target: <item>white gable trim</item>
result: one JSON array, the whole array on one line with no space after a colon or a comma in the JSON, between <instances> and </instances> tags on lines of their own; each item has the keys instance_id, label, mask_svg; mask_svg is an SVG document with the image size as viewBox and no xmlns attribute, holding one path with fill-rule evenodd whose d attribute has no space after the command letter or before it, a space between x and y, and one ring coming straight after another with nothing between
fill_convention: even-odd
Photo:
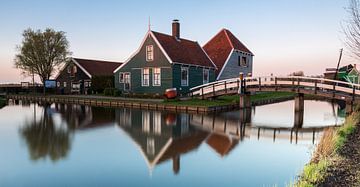
<instances>
[{"instance_id":1,"label":"white gable trim","mask_svg":"<svg viewBox=\"0 0 360 187\"><path fill-rule=\"evenodd\" d=\"M116 69L115 69L113 73L115 73L128 63L136 54L138 54L144 44L146 40L149 35L150 31L148 31L142 41L138 49L134 52L132 54L125 62Z\"/></svg>"},{"instance_id":2,"label":"white gable trim","mask_svg":"<svg viewBox=\"0 0 360 187\"><path fill-rule=\"evenodd\" d=\"M76 65L88 76L89 76L90 80L92 78L91 74L86 71L85 68L84 68L77 62L76 61L74 58L71 58L71 61ZM69 64L70 63L66 63L60 70L57 75L55 79L56 80Z\"/></svg>"},{"instance_id":3,"label":"white gable trim","mask_svg":"<svg viewBox=\"0 0 360 187\"><path fill-rule=\"evenodd\" d=\"M167 59L170 63L171 65L173 62L164 49L158 40L155 36L151 30L150 32L151 36L152 36L156 43L159 47Z\"/></svg>"},{"instance_id":4,"label":"white gable trim","mask_svg":"<svg viewBox=\"0 0 360 187\"><path fill-rule=\"evenodd\" d=\"M143 46L147 38L150 36L154 39L155 42L163 53L167 59L170 63L171 64L173 63L169 56L168 55L160 44L156 37L155 36L152 32L150 29L146 34L141 43L138 49L133 53L132 54L125 62L112 72L115 73L118 71L128 63L133 57L139 53Z\"/></svg>"},{"instance_id":5,"label":"white gable trim","mask_svg":"<svg viewBox=\"0 0 360 187\"><path fill-rule=\"evenodd\" d=\"M83 67L73 58L72 57L72 62L76 65L90 78L92 78L91 74Z\"/></svg>"},{"instance_id":6,"label":"white gable trim","mask_svg":"<svg viewBox=\"0 0 360 187\"><path fill-rule=\"evenodd\" d=\"M234 49L232 49L227 58L221 70L216 79L216 80L220 80L219 79L224 70L230 59L230 58L234 51Z\"/></svg>"}]
</instances>

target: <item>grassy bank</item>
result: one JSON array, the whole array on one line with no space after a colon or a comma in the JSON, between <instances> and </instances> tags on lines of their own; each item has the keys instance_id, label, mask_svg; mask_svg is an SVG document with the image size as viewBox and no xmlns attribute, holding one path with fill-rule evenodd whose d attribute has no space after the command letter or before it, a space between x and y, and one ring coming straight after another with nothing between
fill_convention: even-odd
<instances>
[{"instance_id":1,"label":"grassy bank","mask_svg":"<svg viewBox=\"0 0 360 187\"><path fill-rule=\"evenodd\" d=\"M164 101L165 104L168 104L182 106L202 106L206 107L217 106L227 105L236 104L239 102L239 96L237 95L234 95L230 96L222 96L212 100L208 100L194 99L182 101L178 100L174 100ZM296 94L292 93L284 92L261 92L263 93L258 93L254 95L251 95L251 101L254 102L271 99L278 99L288 97L292 97Z\"/></svg>"},{"instance_id":2,"label":"grassy bank","mask_svg":"<svg viewBox=\"0 0 360 187\"><path fill-rule=\"evenodd\" d=\"M309 164L305 166L301 175L296 185L294 186L303 187L307 187L316 186L324 181L328 174L327 172L329 167L334 167L334 165L344 160L343 155L338 153L343 149L345 144L349 137L355 130L360 121L360 108L356 107L357 109L351 115L347 117L344 124L340 128L334 129L335 128L326 129L313 155L312 159Z\"/></svg>"}]
</instances>

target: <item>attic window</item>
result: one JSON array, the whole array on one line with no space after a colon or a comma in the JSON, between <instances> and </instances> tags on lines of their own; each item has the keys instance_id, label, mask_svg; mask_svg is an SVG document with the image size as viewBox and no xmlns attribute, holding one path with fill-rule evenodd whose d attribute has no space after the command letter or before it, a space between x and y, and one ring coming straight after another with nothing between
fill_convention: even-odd
<instances>
[{"instance_id":1,"label":"attic window","mask_svg":"<svg viewBox=\"0 0 360 187\"><path fill-rule=\"evenodd\" d=\"M247 60L246 56L238 56L238 66L246 67L247 65Z\"/></svg>"},{"instance_id":2,"label":"attic window","mask_svg":"<svg viewBox=\"0 0 360 187\"><path fill-rule=\"evenodd\" d=\"M146 61L149 61L147 62L152 61L153 61L154 55L153 49L153 45L150 45L146 46Z\"/></svg>"}]
</instances>

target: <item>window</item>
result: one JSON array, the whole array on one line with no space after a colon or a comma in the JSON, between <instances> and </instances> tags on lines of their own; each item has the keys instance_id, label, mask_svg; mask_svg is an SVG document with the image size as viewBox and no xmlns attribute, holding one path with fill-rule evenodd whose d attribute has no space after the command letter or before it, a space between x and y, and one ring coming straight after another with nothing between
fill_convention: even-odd
<instances>
[{"instance_id":1,"label":"window","mask_svg":"<svg viewBox=\"0 0 360 187\"><path fill-rule=\"evenodd\" d=\"M153 61L154 54L153 49L153 45L149 45L147 46L146 47L146 61Z\"/></svg>"},{"instance_id":2,"label":"window","mask_svg":"<svg viewBox=\"0 0 360 187\"><path fill-rule=\"evenodd\" d=\"M161 68L154 68L153 71L153 86L160 86L161 84Z\"/></svg>"},{"instance_id":3,"label":"window","mask_svg":"<svg viewBox=\"0 0 360 187\"><path fill-rule=\"evenodd\" d=\"M238 66L243 66L243 67L247 66L247 58L244 56L238 56Z\"/></svg>"},{"instance_id":4,"label":"window","mask_svg":"<svg viewBox=\"0 0 360 187\"><path fill-rule=\"evenodd\" d=\"M159 112L154 112L153 115L153 120L154 130L155 134L161 135L161 113Z\"/></svg>"},{"instance_id":5,"label":"window","mask_svg":"<svg viewBox=\"0 0 360 187\"><path fill-rule=\"evenodd\" d=\"M80 83L72 83L71 86L72 86L72 90L75 91L79 91L80 89Z\"/></svg>"},{"instance_id":6,"label":"window","mask_svg":"<svg viewBox=\"0 0 360 187\"><path fill-rule=\"evenodd\" d=\"M57 82L57 87L60 87L60 82Z\"/></svg>"},{"instance_id":7,"label":"window","mask_svg":"<svg viewBox=\"0 0 360 187\"><path fill-rule=\"evenodd\" d=\"M124 73L124 90L130 90L131 86L131 77L129 72L125 72L127 73Z\"/></svg>"},{"instance_id":8,"label":"window","mask_svg":"<svg viewBox=\"0 0 360 187\"><path fill-rule=\"evenodd\" d=\"M124 73L119 73L119 81L120 83L124 83Z\"/></svg>"},{"instance_id":9,"label":"window","mask_svg":"<svg viewBox=\"0 0 360 187\"><path fill-rule=\"evenodd\" d=\"M88 86L91 87L91 82L88 82Z\"/></svg>"},{"instance_id":10,"label":"window","mask_svg":"<svg viewBox=\"0 0 360 187\"><path fill-rule=\"evenodd\" d=\"M186 67L181 67L181 86L188 86L188 75L189 77L188 72L188 68Z\"/></svg>"},{"instance_id":11,"label":"window","mask_svg":"<svg viewBox=\"0 0 360 187\"><path fill-rule=\"evenodd\" d=\"M203 69L203 84L209 83L209 69Z\"/></svg>"},{"instance_id":12,"label":"window","mask_svg":"<svg viewBox=\"0 0 360 187\"><path fill-rule=\"evenodd\" d=\"M77 67L75 66L74 65L72 70L74 74L77 73Z\"/></svg>"},{"instance_id":13,"label":"window","mask_svg":"<svg viewBox=\"0 0 360 187\"><path fill-rule=\"evenodd\" d=\"M74 77L77 72L77 67L74 65L69 65L67 68L67 73L70 74L70 77Z\"/></svg>"},{"instance_id":14,"label":"window","mask_svg":"<svg viewBox=\"0 0 360 187\"><path fill-rule=\"evenodd\" d=\"M142 131L148 133L150 132L150 112L146 111L143 111L142 114Z\"/></svg>"},{"instance_id":15,"label":"window","mask_svg":"<svg viewBox=\"0 0 360 187\"><path fill-rule=\"evenodd\" d=\"M63 85L65 89L67 87L67 83L65 82L63 82Z\"/></svg>"},{"instance_id":16,"label":"window","mask_svg":"<svg viewBox=\"0 0 360 187\"><path fill-rule=\"evenodd\" d=\"M71 67L70 64L67 68L67 73L69 73L70 75L71 71Z\"/></svg>"},{"instance_id":17,"label":"window","mask_svg":"<svg viewBox=\"0 0 360 187\"><path fill-rule=\"evenodd\" d=\"M149 68L146 68L142 69L142 86L149 86L149 77L150 71L149 73Z\"/></svg>"},{"instance_id":18,"label":"window","mask_svg":"<svg viewBox=\"0 0 360 187\"><path fill-rule=\"evenodd\" d=\"M89 87L89 82L85 82L84 85L85 87Z\"/></svg>"},{"instance_id":19,"label":"window","mask_svg":"<svg viewBox=\"0 0 360 187\"><path fill-rule=\"evenodd\" d=\"M147 154L152 155L156 154L155 153L155 142L153 138L147 138Z\"/></svg>"}]
</instances>

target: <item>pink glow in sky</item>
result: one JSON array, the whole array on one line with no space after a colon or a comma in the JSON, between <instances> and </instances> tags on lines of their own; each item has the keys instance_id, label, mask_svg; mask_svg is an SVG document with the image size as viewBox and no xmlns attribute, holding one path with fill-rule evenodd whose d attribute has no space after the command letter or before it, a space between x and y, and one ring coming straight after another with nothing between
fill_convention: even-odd
<instances>
[{"instance_id":1,"label":"pink glow in sky","mask_svg":"<svg viewBox=\"0 0 360 187\"><path fill-rule=\"evenodd\" d=\"M134 1L122 2L109 0L105 1L47 1L43 0L35 1L14 1L0 1L0 83L16 82L28 80L21 75L19 70L14 69L13 61L16 45L21 44L21 33L25 28L42 29L49 27L66 32L74 57L120 61L124 61L136 50L147 30L148 24L148 17L151 16L152 29L159 32L170 33L172 18L180 19L182 37L198 41L203 45L222 28L230 29L255 55L254 60L254 75L285 75L295 71L303 70L306 75L321 75L326 68L336 66L340 48L344 47L342 41L341 23L346 19L347 14L344 8L348 5L348 0L304 0L300 1L282 0L241 0L207 1L203 0L195 1L169 1L157 0L150 3L146 1ZM348 57L348 53L345 48L345 56L341 64L358 63L353 59Z\"/></svg>"}]
</instances>

